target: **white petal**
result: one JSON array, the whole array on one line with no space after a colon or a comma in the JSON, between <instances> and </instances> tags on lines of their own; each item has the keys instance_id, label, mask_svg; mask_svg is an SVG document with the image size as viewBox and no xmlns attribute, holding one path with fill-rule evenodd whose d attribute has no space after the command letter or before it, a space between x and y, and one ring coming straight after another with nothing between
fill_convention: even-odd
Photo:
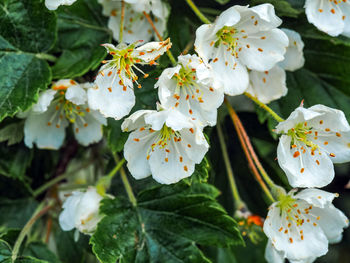
<instances>
[{"instance_id":1,"label":"white petal","mask_svg":"<svg viewBox=\"0 0 350 263\"><path fill-rule=\"evenodd\" d=\"M311 204L312 204L317 207L323 208L329 206L337 195L333 193L331 193L318 189L305 189L295 195L294 197L300 199L302 199Z\"/></svg>"},{"instance_id":2,"label":"white petal","mask_svg":"<svg viewBox=\"0 0 350 263\"><path fill-rule=\"evenodd\" d=\"M55 10L61 5L69 5L73 4L76 0L45 0L45 6L50 10Z\"/></svg>"},{"instance_id":3,"label":"white petal","mask_svg":"<svg viewBox=\"0 0 350 263\"><path fill-rule=\"evenodd\" d=\"M290 129L295 127L297 124L306 122L305 121L310 124L310 121L318 117L322 116L322 113L312 110L301 107L296 108L285 121L279 123L276 127L276 133L283 133L281 132L287 133Z\"/></svg>"},{"instance_id":4,"label":"white petal","mask_svg":"<svg viewBox=\"0 0 350 263\"><path fill-rule=\"evenodd\" d=\"M65 136L65 128L69 125L65 118L62 119L59 126L52 122L52 116L57 113L54 106L50 106L46 112L39 114L33 112L29 114L29 115L25 121L24 128L24 142L28 147L32 148L34 142L38 148L45 149L59 149L63 143Z\"/></svg>"},{"instance_id":5,"label":"white petal","mask_svg":"<svg viewBox=\"0 0 350 263\"><path fill-rule=\"evenodd\" d=\"M284 253L286 258L292 261L308 260L311 258L321 256L327 253L328 249L328 241L321 228L317 225L315 226L311 223L306 222L299 226L296 226L295 220L290 221L286 220L286 212L281 213L280 208L274 206L269 209L268 215L264 223L264 232L272 242L277 250ZM298 202L301 211L307 204L305 204ZM303 235L303 239L301 239L301 235ZM301 229L303 234L300 234ZM287 226L291 223L290 227ZM285 230L289 230L286 233Z\"/></svg>"},{"instance_id":6,"label":"white petal","mask_svg":"<svg viewBox=\"0 0 350 263\"><path fill-rule=\"evenodd\" d=\"M209 59L213 58L217 48L214 45L215 41L217 40L216 33L212 24L205 24L196 29L196 35L195 42L194 44L195 50L202 59L207 63Z\"/></svg>"},{"instance_id":7,"label":"white petal","mask_svg":"<svg viewBox=\"0 0 350 263\"><path fill-rule=\"evenodd\" d=\"M142 13L133 11L130 5L126 4L124 22L123 41L126 43L133 43L140 40L145 41L149 41L153 36L153 31L151 25L147 21ZM108 22L108 26L113 32L113 36L115 40L119 41L120 25L121 5L121 1L114 1L115 7L110 11L112 15L110 17Z\"/></svg>"},{"instance_id":8,"label":"white petal","mask_svg":"<svg viewBox=\"0 0 350 263\"><path fill-rule=\"evenodd\" d=\"M75 228L75 216L77 209L79 203L83 195L83 193L78 191L74 191L71 196L69 196L63 204L62 209L63 207L63 211L60 213L59 218L59 223L61 228L65 231L69 231Z\"/></svg>"},{"instance_id":9,"label":"white petal","mask_svg":"<svg viewBox=\"0 0 350 263\"><path fill-rule=\"evenodd\" d=\"M343 12L344 22L344 28L342 34L343 35L347 37L350 37L350 2L346 2L342 1L344 2L340 3L342 12Z\"/></svg>"},{"instance_id":10,"label":"white petal","mask_svg":"<svg viewBox=\"0 0 350 263\"><path fill-rule=\"evenodd\" d=\"M167 40L160 42L150 42L136 48L133 52L133 56L134 56L146 62L150 62L157 59L158 58L168 50L171 46L172 45L169 38Z\"/></svg>"},{"instance_id":11,"label":"white petal","mask_svg":"<svg viewBox=\"0 0 350 263\"><path fill-rule=\"evenodd\" d=\"M277 152L278 163L286 174L290 185L294 187L324 187L332 181L334 177L334 168L332 162L326 153L316 150L313 152L303 143L296 143L297 147L295 148L291 148L291 137L286 135L282 135L279 142Z\"/></svg>"},{"instance_id":12,"label":"white petal","mask_svg":"<svg viewBox=\"0 0 350 263\"><path fill-rule=\"evenodd\" d=\"M235 6L232 6L220 14L220 15L214 23L215 30L216 32L223 28L225 26L233 26L239 22L241 18L240 13L236 10Z\"/></svg>"},{"instance_id":13,"label":"white petal","mask_svg":"<svg viewBox=\"0 0 350 263\"><path fill-rule=\"evenodd\" d=\"M132 176L136 179L142 179L149 176L151 172L149 164L147 157L150 153L151 149L151 145L155 142L159 132L151 132L148 128L143 130L137 130L132 132L129 136L124 146L124 156L127 161L127 165L130 172Z\"/></svg>"},{"instance_id":14,"label":"white petal","mask_svg":"<svg viewBox=\"0 0 350 263\"><path fill-rule=\"evenodd\" d=\"M96 88L88 89L88 102L90 107L95 110L99 110L105 117L112 117L116 119L120 119L127 115L131 110L135 103L135 96L133 90L129 87L119 85L119 78L116 74L116 69L112 69L106 72L103 77L100 73L95 80Z\"/></svg>"},{"instance_id":15,"label":"white petal","mask_svg":"<svg viewBox=\"0 0 350 263\"><path fill-rule=\"evenodd\" d=\"M144 119L145 115L150 114L154 112L153 110L139 110L135 112L123 121L121 128L124 131L131 131L141 127L145 126L145 121Z\"/></svg>"},{"instance_id":16,"label":"white petal","mask_svg":"<svg viewBox=\"0 0 350 263\"><path fill-rule=\"evenodd\" d=\"M262 102L267 104L274 100L278 99L286 95L288 90L286 86L286 74L284 70L278 66L274 66L271 70L265 72L253 71L249 72L250 81L250 85L247 92L258 98Z\"/></svg>"},{"instance_id":17,"label":"white petal","mask_svg":"<svg viewBox=\"0 0 350 263\"><path fill-rule=\"evenodd\" d=\"M191 176L194 171L195 163L188 158L181 144L172 140L168 141L167 148L156 146L150 157L149 162L153 178L160 183L165 184L170 184L175 183L179 181L184 178ZM169 154L166 150L170 150Z\"/></svg>"},{"instance_id":18,"label":"white petal","mask_svg":"<svg viewBox=\"0 0 350 263\"><path fill-rule=\"evenodd\" d=\"M304 44L301 38L300 34L293 30L283 28L281 29L288 37L289 41L289 45L285 54L285 59L278 64L284 69L290 71L294 71L304 66L305 60L303 53Z\"/></svg>"},{"instance_id":19,"label":"white petal","mask_svg":"<svg viewBox=\"0 0 350 263\"><path fill-rule=\"evenodd\" d=\"M54 95L58 92L56 90L50 89L40 93L38 100L38 102L34 105L32 109L33 111L38 113L45 112L53 99L54 99Z\"/></svg>"},{"instance_id":20,"label":"white petal","mask_svg":"<svg viewBox=\"0 0 350 263\"><path fill-rule=\"evenodd\" d=\"M84 117L81 119L77 119L73 126L73 131L77 140L81 145L88 146L89 144L98 142L102 139L103 135L102 125L107 125L106 119L98 112L97 111L93 111L91 112L86 112Z\"/></svg>"},{"instance_id":21,"label":"white petal","mask_svg":"<svg viewBox=\"0 0 350 263\"><path fill-rule=\"evenodd\" d=\"M81 105L86 103L87 99L87 95L85 90L81 87L78 85L73 85L68 88L65 94L65 98L70 101L77 105Z\"/></svg>"},{"instance_id":22,"label":"white petal","mask_svg":"<svg viewBox=\"0 0 350 263\"><path fill-rule=\"evenodd\" d=\"M247 34L252 34L256 33L260 31L264 31L273 29L279 26L283 22L280 18L275 15L274 7L270 4L263 4L249 8L246 6L235 6L236 10L241 14L241 20L235 27L240 30L244 30Z\"/></svg>"},{"instance_id":23,"label":"white petal","mask_svg":"<svg viewBox=\"0 0 350 263\"><path fill-rule=\"evenodd\" d=\"M267 245L265 251L265 258L268 263L283 263L285 262L284 257L284 253L282 252L277 251L273 246L270 240L268 240Z\"/></svg>"},{"instance_id":24,"label":"white petal","mask_svg":"<svg viewBox=\"0 0 350 263\"><path fill-rule=\"evenodd\" d=\"M84 233L91 234L97 228L97 223L101 220L102 216L99 215L99 211L100 201L102 200L102 196L97 193L96 188L91 187L87 189L87 190L82 196L75 212L76 214L75 220L75 224L78 230Z\"/></svg>"},{"instance_id":25,"label":"white petal","mask_svg":"<svg viewBox=\"0 0 350 263\"><path fill-rule=\"evenodd\" d=\"M193 161L197 164L201 162L205 155L208 150L209 146L203 134L201 129L198 127L193 126L192 130L188 129L182 129L180 132L181 136L181 140L182 139L180 143L185 151L187 156Z\"/></svg>"},{"instance_id":26,"label":"white petal","mask_svg":"<svg viewBox=\"0 0 350 263\"><path fill-rule=\"evenodd\" d=\"M242 50L238 54L239 60L250 69L260 71L270 70L276 63L282 61L287 47L289 43L288 38L282 30L278 29L272 29L268 31L260 31L253 34L247 34L247 38L240 38L237 48Z\"/></svg>"},{"instance_id":27,"label":"white petal","mask_svg":"<svg viewBox=\"0 0 350 263\"><path fill-rule=\"evenodd\" d=\"M349 219L345 216L343 212L336 208L332 205L332 204L327 207L323 209L316 207L313 208L312 212L320 218L317 223L318 223L327 237L329 242L332 243L336 243L340 242L342 238L343 228L344 228L348 227L349 223Z\"/></svg>"},{"instance_id":28,"label":"white petal","mask_svg":"<svg viewBox=\"0 0 350 263\"><path fill-rule=\"evenodd\" d=\"M239 95L243 93L248 87L249 83L249 76L246 67L239 62L241 61L234 58L231 53L226 50L225 47L219 47L217 57L215 57L219 59L215 62L215 58L210 64L212 67L215 74L214 76L216 80L220 82L223 86L225 94L232 96Z\"/></svg>"},{"instance_id":29,"label":"white petal","mask_svg":"<svg viewBox=\"0 0 350 263\"><path fill-rule=\"evenodd\" d=\"M332 36L337 36L343 32L344 28L344 22L342 18L343 15L341 11L332 1L326 0L306 0L305 5L305 10L308 21L316 26L320 30Z\"/></svg>"}]
</instances>

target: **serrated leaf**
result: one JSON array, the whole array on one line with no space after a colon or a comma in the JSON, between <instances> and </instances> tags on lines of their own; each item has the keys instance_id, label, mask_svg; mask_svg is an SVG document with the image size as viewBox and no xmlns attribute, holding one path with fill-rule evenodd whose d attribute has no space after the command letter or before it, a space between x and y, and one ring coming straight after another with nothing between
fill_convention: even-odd
<instances>
[{"instance_id":1,"label":"serrated leaf","mask_svg":"<svg viewBox=\"0 0 350 263\"><path fill-rule=\"evenodd\" d=\"M99 224L96 232L90 240L93 246L93 251L102 263L114 263L118 259L124 262L209 262L196 245L228 246L235 244L243 244L234 220L226 214L224 210L211 195L203 194L207 191L206 187L215 188L209 185L194 182L191 186L183 182L170 186L161 186L141 192L138 196L138 205L134 208L124 200L117 198L113 200L104 199L101 212L107 215ZM201 193L201 185L203 185L203 193Z\"/></svg>"},{"instance_id":2,"label":"serrated leaf","mask_svg":"<svg viewBox=\"0 0 350 263\"><path fill-rule=\"evenodd\" d=\"M100 45L111 41L111 33L106 27L106 19L101 14L101 5L98 4L96 0L81 0L69 7L61 6L58 16L58 32L59 40L56 47L56 50L63 52L55 64L52 68L54 79L71 78L81 76L90 70L92 70L99 66L101 62L107 54L105 49Z\"/></svg>"},{"instance_id":3,"label":"serrated leaf","mask_svg":"<svg viewBox=\"0 0 350 263\"><path fill-rule=\"evenodd\" d=\"M0 142L6 142L7 140L7 146L10 146L14 144L18 143L23 139L24 135L24 122L16 122L18 123L13 123L9 124L1 129L0 130Z\"/></svg>"},{"instance_id":4,"label":"serrated leaf","mask_svg":"<svg viewBox=\"0 0 350 263\"><path fill-rule=\"evenodd\" d=\"M20 110L24 111L30 107L37 99L38 91L47 87L51 80L51 72L48 65L45 61L39 59L41 53L48 51L53 45L56 39L56 17L54 13L47 11L42 1L20 0L4 0L0 2L0 77L1 81L0 88L0 121L6 116L12 116Z\"/></svg>"},{"instance_id":5,"label":"serrated leaf","mask_svg":"<svg viewBox=\"0 0 350 263\"><path fill-rule=\"evenodd\" d=\"M14 179L17 179L25 181L28 178L25 178L25 172L30 163L32 159L32 151L23 145L20 145L16 147L13 146L9 147L3 144L0 144L0 154L2 158L0 158L0 175L8 176Z\"/></svg>"}]
</instances>

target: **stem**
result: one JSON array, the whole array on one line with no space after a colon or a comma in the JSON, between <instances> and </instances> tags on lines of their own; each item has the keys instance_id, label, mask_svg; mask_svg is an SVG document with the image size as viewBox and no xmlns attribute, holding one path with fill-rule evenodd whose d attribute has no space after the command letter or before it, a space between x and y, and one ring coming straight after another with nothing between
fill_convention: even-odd
<instances>
[{"instance_id":1,"label":"stem","mask_svg":"<svg viewBox=\"0 0 350 263\"><path fill-rule=\"evenodd\" d=\"M224 137L220 123L218 122L216 126L217 131L221 148L223 157L225 164L228 177L233 197L235 201L235 205L238 211L239 210L244 206L244 204L240 197L237 186L235 181L234 176L230 162L226 146L224 139Z\"/></svg>"},{"instance_id":2,"label":"stem","mask_svg":"<svg viewBox=\"0 0 350 263\"><path fill-rule=\"evenodd\" d=\"M250 167L253 174L267 196L272 202L276 202L272 195L270 191L260 175L255 165L243 135L240 127L238 123L239 121L238 117L236 113L232 107L225 98L224 103L225 103L227 107L235 128L242 147L247 159L249 167Z\"/></svg>"},{"instance_id":3,"label":"stem","mask_svg":"<svg viewBox=\"0 0 350 263\"><path fill-rule=\"evenodd\" d=\"M275 120L279 122L283 122L285 120L278 115L278 114L265 104L257 99L258 98L246 92L243 94L253 101L259 106L268 112Z\"/></svg>"},{"instance_id":4,"label":"stem","mask_svg":"<svg viewBox=\"0 0 350 263\"><path fill-rule=\"evenodd\" d=\"M58 59L54 56L49 54L43 53L39 53L35 55L36 57L40 59L44 59L49 61L52 62L56 62L57 60Z\"/></svg>"},{"instance_id":5,"label":"stem","mask_svg":"<svg viewBox=\"0 0 350 263\"><path fill-rule=\"evenodd\" d=\"M37 189L33 192L33 196L36 197L40 195L40 194L44 192L52 186L61 181L65 179L74 174L80 170L83 169L91 164L90 162L89 162L80 167L79 167L68 173L63 174L59 176L55 177L51 180L46 183Z\"/></svg>"},{"instance_id":6,"label":"stem","mask_svg":"<svg viewBox=\"0 0 350 263\"><path fill-rule=\"evenodd\" d=\"M21 231L14 245L14 247L12 253L12 262L15 262L16 259L21 245L25 237L29 232L36 221L42 216L50 210L53 204L51 203L44 207L44 203L41 203L36 210L31 218L26 224Z\"/></svg>"},{"instance_id":7,"label":"stem","mask_svg":"<svg viewBox=\"0 0 350 263\"><path fill-rule=\"evenodd\" d=\"M163 39L159 32L156 28L150 16L144 11L143 12L143 13L146 18L148 22L149 23L156 34L159 40L162 41L163 41ZM171 62L174 66L178 63L177 62L170 50L167 50L166 52Z\"/></svg>"},{"instance_id":8,"label":"stem","mask_svg":"<svg viewBox=\"0 0 350 263\"><path fill-rule=\"evenodd\" d=\"M132 188L127 178L126 172L125 171L123 167L121 165L120 170L121 178L125 189L127 193L129 200L135 208L137 204L137 202L136 198L132 190ZM120 162L119 157L116 155L114 156L117 163Z\"/></svg>"},{"instance_id":9,"label":"stem","mask_svg":"<svg viewBox=\"0 0 350 263\"><path fill-rule=\"evenodd\" d=\"M112 179L114 176L121 168L125 162L126 161L124 157L123 159L119 160L117 165L115 167L107 176L107 177Z\"/></svg>"},{"instance_id":10,"label":"stem","mask_svg":"<svg viewBox=\"0 0 350 263\"><path fill-rule=\"evenodd\" d=\"M204 23L209 24L211 23L205 16L198 8L193 2L192 0L186 0L186 1L191 8L200 20Z\"/></svg>"},{"instance_id":11,"label":"stem","mask_svg":"<svg viewBox=\"0 0 350 263\"><path fill-rule=\"evenodd\" d=\"M124 24L125 8L125 4L124 0L121 0L121 15L120 26L119 39L119 43L122 43L123 42L123 38Z\"/></svg>"}]
</instances>

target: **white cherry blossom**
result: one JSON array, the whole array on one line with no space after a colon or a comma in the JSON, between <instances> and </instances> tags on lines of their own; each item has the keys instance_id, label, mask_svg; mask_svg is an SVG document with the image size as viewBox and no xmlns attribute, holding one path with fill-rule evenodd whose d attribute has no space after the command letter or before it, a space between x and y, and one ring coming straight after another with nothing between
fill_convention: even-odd
<instances>
[{"instance_id":1,"label":"white cherry blossom","mask_svg":"<svg viewBox=\"0 0 350 263\"><path fill-rule=\"evenodd\" d=\"M334 170L333 163L341 163L350 161L350 127L342 111L334 109L321 105L316 105L307 109L299 106L284 122L280 122L276 128L276 132L282 135L279 142L277 152L278 163L287 175L289 183L294 187L322 187L330 183L334 177Z\"/></svg>"},{"instance_id":2,"label":"white cherry blossom","mask_svg":"<svg viewBox=\"0 0 350 263\"><path fill-rule=\"evenodd\" d=\"M151 13L154 24L160 34L163 36L166 30L166 25L169 14L169 8L165 2L160 0L143 0L141 1L125 0L125 8L124 23L123 40L127 43L132 43L139 40L148 41L155 37L155 33L151 26L146 19L143 13L144 11L149 14ZM113 36L115 40L119 41L121 14L121 0L99 0L103 7L103 14L109 17L108 26L113 32Z\"/></svg>"},{"instance_id":3,"label":"white cherry blossom","mask_svg":"<svg viewBox=\"0 0 350 263\"><path fill-rule=\"evenodd\" d=\"M141 179L147 177L152 174L153 178L160 183L165 184L170 184L175 183L184 178L191 176L194 171L195 165L201 162L209 147L200 127L194 121L180 113L179 111L171 109L161 109L160 111L150 110L142 110L138 111L133 114L123 122L122 127L123 131L132 131L124 147L124 154L130 173L137 179Z\"/></svg>"},{"instance_id":4,"label":"white cherry blossom","mask_svg":"<svg viewBox=\"0 0 350 263\"><path fill-rule=\"evenodd\" d=\"M79 191L75 191L67 198L63 204L63 210L59 216L59 223L61 228L65 231L69 231L75 228L82 232L82 233L91 235L96 229L98 222L102 219L102 215L99 214L100 201L103 199L101 195L99 195L94 187L89 187L85 192Z\"/></svg>"},{"instance_id":5,"label":"white cherry blossom","mask_svg":"<svg viewBox=\"0 0 350 263\"><path fill-rule=\"evenodd\" d=\"M303 51L304 44L299 33L289 29L280 29L288 36L289 44L286 51L284 60L280 62L270 70L261 72L262 71L251 70L249 73L250 84L247 90L247 92L258 98L261 102L265 103L269 103L274 100L276 100L286 95L288 91L286 84L286 74L285 70L292 71L296 70L303 67L305 61Z\"/></svg>"},{"instance_id":6,"label":"white cherry blossom","mask_svg":"<svg viewBox=\"0 0 350 263\"><path fill-rule=\"evenodd\" d=\"M306 0L305 5L305 10L308 21L314 25L320 30L332 36L337 36L341 34L345 36L350 37L350 2L346 0Z\"/></svg>"},{"instance_id":7,"label":"white cherry blossom","mask_svg":"<svg viewBox=\"0 0 350 263\"><path fill-rule=\"evenodd\" d=\"M136 42L130 45L120 44L116 47L111 44L104 44L105 47L110 55L112 55L112 59L104 61L102 62L106 64L101 67L95 81L95 87L88 90L88 99L90 107L95 110L99 110L105 117L112 117L116 119L120 119L127 115L131 110L135 103L134 86L134 81L139 89L141 86L138 82L138 75L134 72L136 71L140 72L145 79L149 75L145 73L136 65L154 65L159 57L171 47L171 43L169 39L166 40L161 42L150 42L140 46L136 46L141 42Z\"/></svg>"},{"instance_id":8,"label":"white cherry blossom","mask_svg":"<svg viewBox=\"0 0 350 263\"><path fill-rule=\"evenodd\" d=\"M328 249L328 244L339 242L342 237L343 228L348 227L349 221L343 213L332 204L333 199L339 195L316 189L306 189L296 194L294 189L287 195L283 195L278 202L273 203L270 207L263 229L269 240L266 250L265 255L266 260L270 263L283 263L285 258L294 263L311 263L318 257L327 253Z\"/></svg>"},{"instance_id":9,"label":"white cherry blossom","mask_svg":"<svg viewBox=\"0 0 350 263\"><path fill-rule=\"evenodd\" d=\"M71 5L77 0L45 0L45 6L50 10L55 10L61 5Z\"/></svg>"},{"instance_id":10,"label":"white cherry blossom","mask_svg":"<svg viewBox=\"0 0 350 263\"><path fill-rule=\"evenodd\" d=\"M167 108L175 108L185 115L199 121L204 125L208 124L212 126L216 124L217 114L217 108L222 104L224 97L223 89L215 83L212 71L197 55L191 55L180 55L178 58L178 65L174 67L165 69L160 76L158 81L155 85L158 90L158 94L161 104Z\"/></svg>"},{"instance_id":11,"label":"white cherry blossom","mask_svg":"<svg viewBox=\"0 0 350 263\"><path fill-rule=\"evenodd\" d=\"M25 121L24 128L24 141L27 146L32 148L34 142L38 148L53 149L58 149L63 143L65 136L65 129L71 123L73 127L75 136L78 142L85 146L98 141L102 140L102 125L107 125L106 120L99 112L91 110L87 104L87 98L86 89L89 89L91 84L79 84L73 80L68 79L64 79L53 84L51 89L45 91L40 94L38 101L29 112Z\"/></svg>"},{"instance_id":12,"label":"white cherry blossom","mask_svg":"<svg viewBox=\"0 0 350 263\"><path fill-rule=\"evenodd\" d=\"M218 79L224 85L225 93L229 95L237 95L241 94L248 88L249 82L248 69L260 71L270 70L279 62L283 60L285 51L288 44L288 38L281 30L276 28L283 22L275 15L274 7L270 4L262 4L251 8L244 6L233 6L222 13L213 24L202 25L197 29L196 34L195 48L200 57L207 63L210 63L216 73Z\"/></svg>"}]
</instances>

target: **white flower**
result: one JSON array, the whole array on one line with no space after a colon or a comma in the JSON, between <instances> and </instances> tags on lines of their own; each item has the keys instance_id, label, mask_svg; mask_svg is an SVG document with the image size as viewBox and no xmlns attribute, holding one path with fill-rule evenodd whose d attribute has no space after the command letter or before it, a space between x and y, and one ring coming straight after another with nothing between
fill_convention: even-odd
<instances>
[{"instance_id":1,"label":"white flower","mask_svg":"<svg viewBox=\"0 0 350 263\"><path fill-rule=\"evenodd\" d=\"M278 63L279 66L285 70L290 71L294 71L303 67L305 62L304 53L303 55L304 42L303 42L299 33L293 30L282 28L280 29L287 35L289 42L286 52L284 56L284 60Z\"/></svg>"},{"instance_id":2,"label":"white flower","mask_svg":"<svg viewBox=\"0 0 350 263\"><path fill-rule=\"evenodd\" d=\"M270 101L276 100L287 94L288 90L286 84L286 72L280 66L276 66L268 71L261 72L253 70L249 72L249 76L250 84L246 92L249 93L257 98L262 102L266 104L272 102Z\"/></svg>"},{"instance_id":3,"label":"white flower","mask_svg":"<svg viewBox=\"0 0 350 263\"><path fill-rule=\"evenodd\" d=\"M334 109L321 105L316 105L307 109L299 106L295 111L293 111L286 121L279 123L276 128L276 132L282 135L279 142L277 152L278 163L287 175L289 183L294 187L322 187L330 183L334 177L334 170L333 163L342 163L350 160L350 127L342 111Z\"/></svg>"},{"instance_id":4,"label":"white flower","mask_svg":"<svg viewBox=\"0 0 350 263\"><path fill-rule=\"evenodd\" d=\"M71 5L77 0L45 0L45 6L50 10L55 10L61 5Z\"/></svg>"},{"instance_id":5,"label":"white flower","mask_svg":"<svg viewBox=\"0 0 350 263\"><path fill-rule=\"evenodd\" d=\"M274 8L271 4L263 4L250 8L243 6L234 6L223 12L213 24L202 25L197 29L196 34L195 48L200 57L206 62L209 62L217 74L217 78L221 81L224 86L226 95L237 95L241 94L248 88L249 80L247 68L252 70L263 71L270 70L278 62L283 60L285 51L288 44L288 38L281 30L276 28L281 24L281 20L275 15Z\"/></svg>"},{"instance_id":6,"label":"white flower","mask_svg":"<svg viewBox=\"0 0 350 263\"><path fill-rule=\"evenodd\" d=\"M184 178L190 176L194 172L195 164L200 163L209 147L200 127L193 121L176 110L168 109L159 111L149 110L142 110L138 111L133 114L123 122L122 127L123 131L132 131L124 147L124 156L128 163L127 165L131 174L137 179L141 179L147 177L152 174L153 178L160 183L165 184L175 183Z\"/></svg>"},{"instance_id":7,"label":"white flower","mask_svg":"<svg viewBox=\"0 0 350 263\"><path fill-rule=\"evenodd\" d=\"M65 137L65 128L72 122L75 136L79 143L85 146L98 141L102 139L102 125L106 125L106 121L101 114L90 109L87 104L87 98L86 91L90 86L90 84L77 84L74 80L64 79L53 84L51 89L45 91L40 94L38 101L31 109L25 121L24 130L24 141L27 146L31 148L35 142L38 148L57 149L62 145Z\"/></svg>"},{"instance_id":8,"label":"white flower","mask_svg":"<svg viewBox=\"0 0 350 263\"><path fill-rule=\"evenodd\" d=\"M159 33L163 36L166 30L166 25L169 14L169 10L167 4L160 0L141 0L143 1L125 0L125 9L123 39L127 43L132 43L139 40L148 41L155 37L155 33L151 26L146 19L142 11L153 14L152 20ZM113 36L115 40L119 41L121 14L121 0L99 0L103 7L103 13L105 16L109 16L108 26L113 32Z\"/></svg>"},{"instance_id":9,"label":"white flower","mask_svg":"<svg viewBox=\"0 0 350 263\"><path fill-rule=\"evenodd\" d=\"M139 89L141 86L138 82L138 77L134 70L139 71L145 78L149 76L136 66L136 64L145 65L154 65L159 57L171 47L171 43L169 39L161 42L150 42L137 47L138 41L128 46L124 44L120 44L116 47L111 44L104 44L104 45L108 52L112 56L111 60L104 61L105 65L101 67L98 75L95 81L96 86L88 91L88 99L90 107L95 110L99 110L105 117L112 117L116 119L120 119L128 114L134 105L135 103L134 87L133 82L136 82Z\"/></svg>"},{"instance_id":10,"label":"white flower","mask_svg":"<svg viewBox=\"0 0 350 263\"><path fill-rule=\"evenodd\" d=\"M93 234L99 221L103 218L99 213L100 201L103 199L101 195L98 194L95 188L91 187L84 192L78 191L72 192L72 195L67 198L63 205L63 210L59 216L59 223L63 231L69 231L75 228L81 232L87 234Z\"/></svg>"},{"instance_id":11,"label":"white flower","mask_svg":"<svg viewBox=\"0 0 350 263\"><path fill-rule=\"evenodd\" d=\"M306 14L308 21L316 26L320 30L332 36L337 36L341 34L345 36L350 37L350 2L346 0L332 0L334 1L326 0L306 0L305 5L306 10Z\"/></svg>"},{"instance_id":12,"label":"white flower","mask_svg":"<svg viewBox=\"0 0 350 263\"><path fill-rule=\"evenodd\" d=\"M347 227L349 222L347 218L339 209L335 208L332 202L336 194L331 193L316 189L306 189L294 195L295 191L294 189L287 195L282 196L279 201L271 205L266 219L264 223L264 231L268 238L271 246L268 245L265 258L271 263L283 262L284 257L293 262L305 263L311 262L317 257L321 256L327 253L329 243L335 243L340 241L342 237L343 228Z\"/></svg>"},{"instance_id":13,"label":"white flower","mask_svg":"<svg viewBox=\"0 0 350 263\"><path fill-rule=\"evenodd\" d=\"M303 67L305 61L303 51L304 44L299 34L292 30L282 28L281 30L288 36L289 41L289 45L286 51L284 60L280 62L270 70L261 72L262 71L251 70L249 73L250 84L247 92L258 98L261 102L265 103L269 103L274 100L276 100L286 95L288 90L286 84L286 74L285 70L292 71L296 70Z\"/></svg>"},{"instance_id":14,"label":"white flower","mask_svg":"<svg viewBox=\"0 0 350 263\"><path fill-rule=\"evenodd\" d=\"M204 126L208 124L212 126L216 124L217 112L217 108L222 104L224 97L223 89L217 86L214 80L211 69L196 55L180 55L178 58L178 65L172 68L168 68L164 70L155 86L158 90L158 94L161 104L166 108L174 107L183 114L194 119L201 121Z\"/></svg>"}]
</instances>

